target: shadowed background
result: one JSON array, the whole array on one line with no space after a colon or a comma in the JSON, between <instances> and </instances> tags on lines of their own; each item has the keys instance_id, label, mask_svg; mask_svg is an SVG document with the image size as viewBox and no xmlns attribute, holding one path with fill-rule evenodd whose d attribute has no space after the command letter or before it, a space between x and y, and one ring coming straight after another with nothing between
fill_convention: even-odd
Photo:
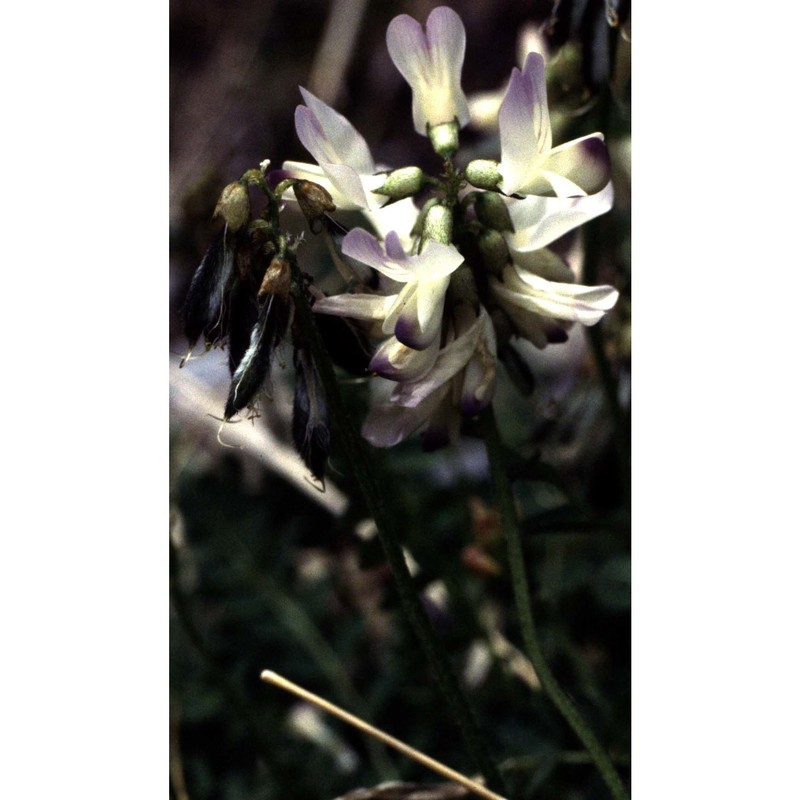
<instances>
[{"instance_id":1,"label":"shadowed background","mask_svg":"<svg viewBox=\"0 0 800 800\"><path fill-rule=\"evenodd\" d=\"M222 447L215 439L228 377L223 353L212 351L178 372L179 355L186 352L178 313L191 276L215 234L211 215L222 187L262 161L309 160L295 135L293 116L301 84L346 115L367 140L378 163L437 168L427 141L412 130L409 89L387 56L384 31L392 17L405 12L424 22L434 2L171 2L170 245L172 428L170 788L174 798L326 798L394 776L428 781L432 777L257 681L260 669L274 668L460 770L472 772L453 722L445 717L413 638L396 614L391 584L351 478L333 453L327 492L312 488L287 442L291 395L280 373L260 421L230 426ZM629 755L630 669L629 450L629 32L626 6L594 2L451 2L468 29L462 84L469 96L501 90L519 56L520 35L539 31L562 59L561 81L549 90L557 143L598 129L606 133L614 164L615 210L585 227L585 282L612 282L624 296L601 329L572 331L570 348L538 361L539 386L531 399L500 388L498 405L504 436L520 457L517 487L540 626L555 671L624 769ZM406 545L417 563L419 588L473 701L495 757L506 762L510 782L521 797L603 797L599 780L510 643L519 642L480 442L467 436L460 447L425 455L415 440L379 457L398 514L408 521ZM498 154L492 130L462 131L465 153ZM316 242L309 240L304 267L324 277L327 265ZM364 386L346 385L354 409L364 409ZM485 554L501 571L477 563Z\"/></svg>"}]
</instances>

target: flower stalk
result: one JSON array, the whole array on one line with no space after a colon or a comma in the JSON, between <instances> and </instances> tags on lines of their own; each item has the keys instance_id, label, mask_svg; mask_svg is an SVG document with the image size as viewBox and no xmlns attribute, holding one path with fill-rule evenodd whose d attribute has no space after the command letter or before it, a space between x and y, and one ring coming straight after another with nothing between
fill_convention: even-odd
<instances>
[{"instance_id":1,"label":"flower stalk","mask_svg":"<svg viewBox=\"0 0 800 800\"><path fill-rule=\"evenodd\" d=\"M544 691L585 747L600 773L614 800L628 800L627 791L607 752L558 683L546 661L533 618L531 598L525 568L525 562L519 526L510 481L506 472L501 441L492 406L488 407L480 419L480 427L485 443L498 505L501 513L503 535L506 540L514 600L521 628L525 652L532 664Z\"/></svg>"},{"instance_id":2,"label":"flower stalk","mask_svg":"<svg viewBox=\"0 0 800 800\"><path fill-rule=\"evenodd\" d=\"M388 562L396 583L403 613L419 641L435 677L438 686L463 735L467 750L489 786L504 792L504 783L496 766L489 756L485 740L478 727L473 711L460 687L448 658L434 632L417 593L400 544L396 524L388 510L381 485L362 439L355 427L341 395L331 361L321 338L303 287L302 277L295 258L291 256L294 296L298 322L309 347L326 395L340 446L353 471L374 521Z\"/></svg>"}]
</instances>

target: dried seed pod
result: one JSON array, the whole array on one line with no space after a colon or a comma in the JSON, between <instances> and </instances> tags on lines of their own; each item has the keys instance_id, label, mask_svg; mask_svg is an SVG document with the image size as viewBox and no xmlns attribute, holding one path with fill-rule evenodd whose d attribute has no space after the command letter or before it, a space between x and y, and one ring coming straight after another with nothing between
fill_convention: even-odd
<instances>
[{"instance_id":1,"label":"dried seed pod","mask_svg":"<svg viewBox=\"0 0 800 800\"><path fill-rule=\"evenodd\" d=\"M260 309L258 319L251 332L249 346L234 372L223 417L227 420L251 403L261 389L268 377L272 354L286 333L290 316L290 305L277 295L271 295L268 300Z\"/></svg>"},{"instance_id":2,"label":"dried seed pod","mask_svg":"<svg viewBox=\"0 0 800 800\"><path fill-rule=\"evenodd\" d=\"M223 314L224 300L233 278L235 255L235 241L223 231L216 238L206 252L192 279L181 313L184 323L184 331L191 348L202 335L209 345L224 338Z\"/></svg>"},{"instance_id":3,"label":"dried seed pod","mask_svg":"<svg viewBox=\"0 0 800 800\"><path fill-rule=\"evenodd\" d=\"M292 433L295 447L316 480L322 481L326 462L330 449L330 423L328 409L323 389L310 356L305 348L296 348L294 356L294 362L296 370L294 403L292 423Z\"/></svg>"}]
</instances>

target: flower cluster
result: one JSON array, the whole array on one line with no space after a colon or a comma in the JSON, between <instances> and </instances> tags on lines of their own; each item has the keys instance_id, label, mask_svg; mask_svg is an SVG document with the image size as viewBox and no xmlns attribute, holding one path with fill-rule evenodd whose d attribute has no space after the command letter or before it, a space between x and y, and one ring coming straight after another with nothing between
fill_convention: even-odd
<instances>
[{"instance_id":1,"label":"flower cluster","mask_svg":"<svg viewBox=\"0 0 800 800\"><path fill-rule=\"evenodd\" d=\"M396 383L389 400L371 409L361 432L374 446L391 446L424 427L425 444L432 447L457 437L462 415L476 415L492 401L499 354L508 353L510 339L521 336L540 348L565 340L570 323L596 324L614 305L619 294L612 286L580 286L568 265L547 247L562 235L611 208L610 164L603 136L599 132L554 147L547 104L544 61L538 53L529 53L522 70L514 69L499 112L500 161L473 160L461 171L454 166L459 130L470 121L467 102L460 84L466 39L463 23L453 10L441 6L432 11L424 27L406 14L393 19L387 31L387 46L392 60L411 88L414 126L444 159L443 176L426 177L416 166L389 171L377 169L365 139L345 118L304 89L295 117L298 136L317 164L284 162L282 174L317 182L327 190L339 208L362 210L375 233L357 227L340 239L341 254L379 280L363 279L355 291L317 300L315 311L355 320L379 341L369 364L370 372ZM427 195L420 209L411 197Z\"/></svg>"},{"instance_id":2,"label":"flower cluster","mask_svg":"<svg viewBox=\"0 0 800 800\"><path fill-rule=\"evenodd\" d=\"M469 123L469 107L460 83L467 36L459 16L447 7L433 9L424 27L406 14L393 19L387 31L388 54L411 88L414 126L442 159L441 174L428 175L415 165L389 169L376 164L366 140L346 118L304 88L295 114L296 134L315 162L288 161L269 173L267 161L224 190L216 211L226 225L197 270L183 312L191 346L202 336L208 346L228 346L232 383L223 419L252 408L267 385L273 353L285 339L292 339L296 374L294 441L315 476L321 477L329 447L326 401L306 341L293 320L297 293L311 301L319 320L342 336L355 332L360 342L372 340L368 371L395 384L387 400L371 407L361 432L375 446L390 447L422 429L426 446L434 447L457 438L463 417L477 415L493 400L499 361L520 363L512 346L515 339L527 339L537 347L565 341L570 324L595 325L614 305L619 294L612 286L581 286L564 260L549 246L568 232L612 207L609 155L600 132L553 147L542 56L530 52L522 69L514 69L499 111L500 158L458 165L459 131ZM297 201L315 233L325 233L336 263L348 282L348 291L326 298L297 267L299 238L283 232L279 217L284 200ZM360 210L371 228L343 229L330 215L337 210ZM251 219L249 188L259 187L268 199L261 218Z\"/></svg>"}]
</instances>

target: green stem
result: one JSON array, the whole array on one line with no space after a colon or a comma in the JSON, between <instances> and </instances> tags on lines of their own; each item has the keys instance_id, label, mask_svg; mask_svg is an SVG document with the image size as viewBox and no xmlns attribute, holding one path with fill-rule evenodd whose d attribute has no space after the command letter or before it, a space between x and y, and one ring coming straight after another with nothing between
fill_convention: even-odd
<instances>
[{"instance_id":1,"label":"green stem","mask_svg":"<svg viewBox=\"0 0 800 800\"><path fill-rule=\"evenodd\" d=\"M326 395L338 437L337 442L352 469L377 528L386 557L395 580L403 613L418 638L442 694L462 733L468 752L490 787L501 792L506 791L499 771L488 755L488 749L472 711L457 681L452 666L434 632L417 593L399 541L397 521L387 509L382 487L366 448L352 421L341 395L331 361L319 333L303 287L302 278L295 259L290 257L293 274L293 293L298 321L311 353Z\"/></svg>"},{"instance_id":2,"label":"green stem","mask_svg":"<svg viewBox=\"0 0 800 800\"><path fill-rule=\"evenodd\" d=\"M543 689L583 744L597 767L614 800L628 800L628 796L621 779L605 750L557 682L546 661L533 619L531 599L525 569L523 549L511 485L504 467L502 445L491 405L481 418L481 427L485 442L498 504L501 510L503 531L506 538L513 592L526 652L540 680Z\"/></svg>"}]
</instances>

